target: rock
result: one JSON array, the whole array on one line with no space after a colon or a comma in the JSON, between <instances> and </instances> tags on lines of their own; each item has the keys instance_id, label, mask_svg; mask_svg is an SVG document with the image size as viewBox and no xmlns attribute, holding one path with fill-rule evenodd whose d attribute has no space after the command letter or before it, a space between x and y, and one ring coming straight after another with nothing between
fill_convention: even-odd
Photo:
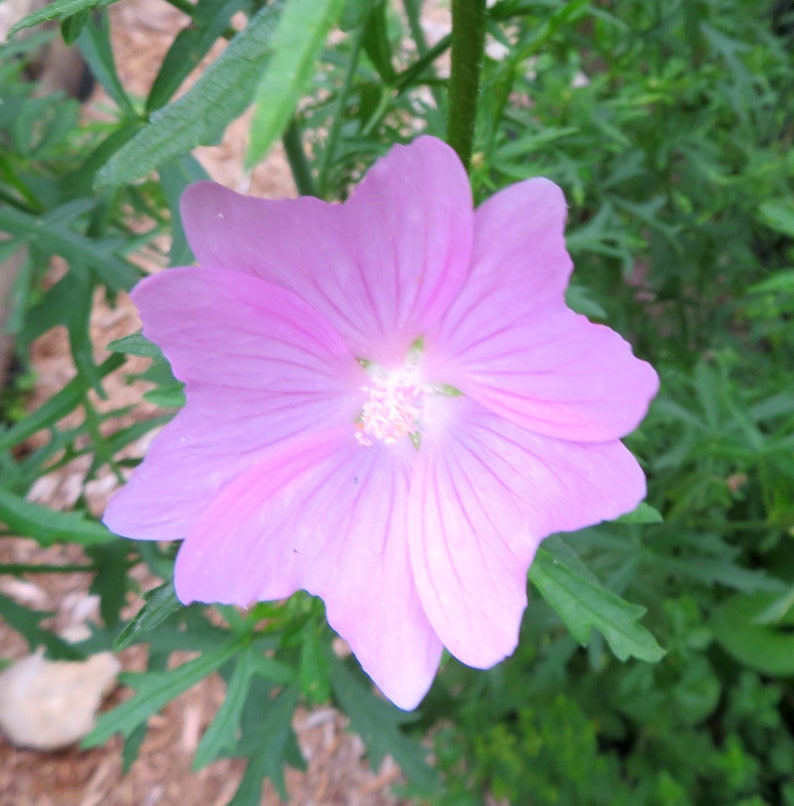
<instances>
[{"instance_id":1,"label":"rock","mask_svg":"<svg viewBox=\"0 0 794 806\"><path fill-rule=\"evenodd\" d=\"M83 661L53 661L45 658L41 650L15 663L0 674L0 727L14 745L39 750L52 750L65 747L83 738L93 728L95 716L105 695L114 687L120 664L111 652L99 653Z\"/></svg>"}]
</instances>

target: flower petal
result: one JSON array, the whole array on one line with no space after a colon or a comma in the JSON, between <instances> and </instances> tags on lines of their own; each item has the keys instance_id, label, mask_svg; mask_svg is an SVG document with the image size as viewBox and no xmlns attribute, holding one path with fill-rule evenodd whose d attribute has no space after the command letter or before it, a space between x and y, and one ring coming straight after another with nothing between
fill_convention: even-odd
<instances>
[{"instance_id":1,"label":"flower petal","mask_svg":"<svg viewBox=\"0 0 794 806\"><path fill-rule=\"evenodd\" d=\"M440 660L441 645L422 610L411 576L405 534L407 478L416 451L406 439L404 445L361 447L355 440L352 429L346 428L307 440L297 441L270 455L225 489L189 534L177 557L176 588L181 601L221 602L246 606L255 601L282 598L301 588L324 599L330 624L350 645L365 670L391 700L404 709L414 708L429 688Z\"/></svg>"},{"instance_id":2,"label":"flower petal","mask_svg":"<svg viewBox=\"0 0 794 806\"><path fill-rule=\"evenodd\" d=\"M452 385L513 422L542 434L577 441L612 441L632 431L641 420L658 388L658 377L651 366L633 356L630 345L615 332L571 312L564 303L564 292L572 266L565 248L563 233L566 208L562 191L546 179L535 179L512 186L492 197L476 211L473 266L470 278L438 327L426 335L427 371L441 382Z\"/></svg>"},{"instance_id":3,"label":"flower petal","mask_svg":"<svg viewBox=\"0 0 794 806\"><path fill-rule=\"evenodd\" d=\"M473 216L468 178L454 151L435 138L421 137L408 147L398 146L374 165L349 201L339 206L308 198L274 201L244 197L210 182L192 185L183 196L182 213L188 239L198 261L203 265L251 274L296 292L334 325L357 357L376 361L385 366L399 363L412 343L444 312L461 287L468 272L471 252Z\"/></svg>"},{"instance_id":4,"label":"flower petal","mask_svg":"<svg viewBox=\"0 0 794 806\"><path fill-rule=\"evenodd\" d=\"M577 529L633 510L645 494L645 478L635 459L621 443L577 444L534 434L514 425L465 397L434 398L427 408L419 457L411 479L409 502L409 539L411 562L419 595L431 624L446 647L465 664L485 668L499 661L514 651L526 598L526 574L539 542L551 532Z\"/></svg>"},{"instance_id":5,"label":"flower petal","mask_svg":"<svg viewBox=\"0 0 794 806\"><path fill-rule=\"evenodd\" d=\"M166 271L144 280L132 294L144 323L144 334L162 347L177 377L186 382L187 405L155 439L145 461L108 505L104 520L112 531L140 539L181 539L220 489L274 446L293 437L356 421L364 396L360 389L367 376L333 328L296 295L258 279L211 269L184 268Z\"/></svg>"}]
</instances>

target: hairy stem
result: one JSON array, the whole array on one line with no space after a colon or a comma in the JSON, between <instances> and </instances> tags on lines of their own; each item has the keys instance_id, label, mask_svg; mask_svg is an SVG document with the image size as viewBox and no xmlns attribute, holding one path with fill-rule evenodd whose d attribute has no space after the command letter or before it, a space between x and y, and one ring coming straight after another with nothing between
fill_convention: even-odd
<instances>
[{"instance_id":1,"label":"hairy stem","mask_svg":"<svg viewBox=\"0 0 794 806\"><path fill-rule=\"evenodd\" d=\"M312 172L303 147L300 129L294 118L286 130L282 139L286 154L296 186L300 195L318 196Z\"/></svg>"},{"instance_id":2,"label":"hairy stem","mask_svg":"<svg viewBox=\"0 0 794 806\"><path fill-rule=\"evenodd\" d=\"M449 103L447 127L447 141L456 151L467 170L470 163L473 145L478 98L479 83L484 47L486 0L452 0L452 63L449 87Z\"/></svg>"}]
</instances>

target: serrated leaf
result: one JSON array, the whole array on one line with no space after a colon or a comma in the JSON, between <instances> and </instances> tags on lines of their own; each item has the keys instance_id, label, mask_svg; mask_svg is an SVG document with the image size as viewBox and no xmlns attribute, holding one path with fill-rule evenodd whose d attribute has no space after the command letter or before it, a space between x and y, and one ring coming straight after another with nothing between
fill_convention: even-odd
<instances>
[{"instance_id":1,"label":"serrated leaf","mask_svg":"<svg viewBox=\"0 0 794 806\"><path fill-rule=\"evenodd\" d=\"M100 7L108 6L118 0L52 0L45 7L35 11L21 19L10 28L8 34L9 38L19 31L28 28L33 27L43 22L55 20L63 20L74 15Z\"/></svg>"},{"instance_id":2,"label":"serrated leaf","mask_svg":"<svg viewBox=\"0 0 794 806\"><path fill-rule=\"evenodd\" d=\"M193 770L199 770L216 759L225 752L231 751L236 744L242 711L248 696L250 679L258 670L257 659L258 651L249 646L244 649L238 657L234 669L228 682L224 699L213 720L202 737L193 760Z\"/></svg>"},{"instance_id":3,"label":"serrated leaf","mask_svg":"<svg viewBox=\"0 0 794 806\"><path fill-rule=\"evenodd\" d=\"M97 177L97 185L101 187L128 183L143 176L172 159L191 152L196 146L216 142L222 135L229 122L242 114L251 101L269 56L269 44L281 10L281 4L277 3L262 8L250 21L246 28L234 37L218 59L208 66L194 86L170 105L153 113L150 122L116 153L100 171Z\"/></svg>"},{"instance_id":4,"label":"serrated leaf","mask_svg":"<svg viewBox=\"0 0 794 806\"><path fill-rule=\"evenodd\" d=\"M44 547L50 546L59 541L66 541L83 545L104 543L115 539L113 534L98 522L88 519L79 512L58 512L29 501L7 490L0 488L0 522L5 524L9 532L16 536L31 537Z\"/></svg>"},{"instance_id":5,"label":"serrated leaf","mask_svg":"<svg viewBox=\"0 0 794 806\"><path fill-rule=\"evenodd\" d=\"M437 772L427 761L427 750L400 731L400 726L415 719L414 715L401 711L390 703L376 697L370 688L358 681L339 658L331 655L331 684L337 700L350 720L350 728L358 733L366 746L373 768L379 767L385 755L391 755L414 786L425 795L431 796L441 791L441 779Z\"/></svg>"},{"instance_id":6,"label":"serrated leaf","mask_svg":"<svg viewBox=\"0 0 794 806\"><path fill-rule=\"evenodd\" d=\"M119 539L108 543L89 547L85 550L94 563L96 571L90 587L90 593L100 596L100 613L102 620L107 627L114 628L118 625L121 610L125 603L129 582L128 574L130 566L129 556L132 546L129 540Z\"/></svg>"},{"instance_id":7,"label":"serrated leaf","mask_svg":"<svg viewBox=\"0 0 794 806\"><path fill-rule=\"evenodd\" d=\"M115 340L107 344L107 349L111 351L141 357L147 357L159 361L165 360L161 350L158 346L144 337L141 331Z\"/></svg>"},{"instance_id":8,"label":"serrated leaf","mask_svg":"<svg viewBox=\"0 0 794 806\"><path fill-rule=\"evenodd\" d=\"M285 129L300 99L305 92L312 78L312 71L330 32L340 17L345 0L289 0L270 42L272 56L255 94L256 108L252 122L246 164L250 168L263 158L273 143Z\"/></svg>"},{"instance_id":9,"label":"serrated leaf","mask_svg":"<svg viewBox=\"0 0 794 806\"><path fill-rule=\"evenodd\" d=\"M643 607L629 603L602 586L599 582L570 566L542 546L538 551L529 572L530 579L550 606L554 609L568 628L572 636L582 645L586 646L590 640L592 627L603 634L615 655L622 661L632 656L649 662L656 662L665 654L652 635L637 622L646 612Z\"/></svg>"},{"instance_id":10,"label":"serrated leaf","mask_svg":"<svg viewBox=\"0 0 794 806\"><path fill-rule=\"evenodd\" d=\"M615 522L629 524L640 524L663 523L663 516L653 507L645 502L641 502L636 509L617 518Z\"/></svg>"},{"instance_id":11,"label":"serrated leaf","mask_svg":"<svg viewBox=\"0 0 794 806\"><path fill-rule=\"evenodd\" d=\"M262 780L269 777L284 802L287 798L283 767L293 754L294 734L292 728L292 721L299 694L296 686L287 687L276 698L270 698L272 687L263 683L259 686L251 685L245 711L249 730L254 723L256 729L246 732L243 748L248 749L249 761L239 787L228 806L260 806L262 795Z\"/></svg>"},{"instance_id":12,"label":"serrated leaf","mask_svg":"<svg viewBox=\"0 0 794 806\"><path fill-rule=\"evenodd\" d=\"M130 737L137 728L172 700L217 669L238 651L240 645L236 640L167 671L136 673L127 673L120 676L120 681L135 689L134 696L114 709L101 715L95 727L82 742L82 748L92 748L103 744L116 733L120 733L125 737Z\"/></svg>"},{"instance_id":13,"label":"serrated leaf","mask_svg":"<svg viewBox=\"0 0 794 806\"><path fill-rule=\"evenodd\" d=\"M172 580L144 594L145 603L131 621L126 624L118 636L114 644L114 651L118 652L136 642L142 634L153 629L183 607L176 595Z\"/></svg>"}]
</instances>

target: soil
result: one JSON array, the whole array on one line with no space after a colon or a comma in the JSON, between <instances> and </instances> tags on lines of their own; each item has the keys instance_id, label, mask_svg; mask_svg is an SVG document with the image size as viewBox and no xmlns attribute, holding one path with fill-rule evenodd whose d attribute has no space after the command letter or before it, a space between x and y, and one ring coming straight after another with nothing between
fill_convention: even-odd
<instances>
[{"instance_id":1,"label":"soil","mask_svg":"<svg viewBox=\"0 0 794 806\"><path fill-rule=\"evenodd\" d=\"M58 752L42 753L16 748L0 737L0 806L222 806L230 800L244 771L242 762L221 760L196 773L190 765L200 737L223 700L225 684L215 675L190 690L150 720L149 730L139 757L128 774L123 775L118 736L100 749L82 750L74 746ZM378 771L369 768L361 739L347 732L345 718L330 708L296 712L294 724L307 766L306 772L287 770L289 805L395 806L409 803L393 795L390 787L401 778L399 769L388 757ZM189 19L162 0L125 0L110 7L114 46L120 77L130 93L145 95L173 38ZM212 178L234 189L273 199L296 195L287 163L278 148L250 174L241 168L249 120L245 116L230 126L220 146L198 149L196 153ZM89 595L90 576L75 574L30 575L0 580L0 591L26 606L55 613L49 624L56 629L98 618L96 598ZM36 387L30 407L36 407L64 385L75 374L65 333L58 327L37 341L33 351ZM106 343L140 329L134 309L123 295L112 308L96 298L91 330L98 361L107 356ZM31 492L31 499L61 510L70 507L81 493L82 467L79 462L41 478ZM39 548L32 540L6 539L0 542L0 563L74 563L82 560L76 547ZM126 383L121 373L108 378L109 407L135 404L134 419L150 416L153 410L140 400L141 389ZM29 650L20 636L0 622L0 660L19 658ZM99 515L116 482L109 475L92 482L87 491L90 507ZM112 104L97 87L86 106L86 118L105 115ZM120 655L125 670L140 670L145 662L145 650L136 646ZM281 802L269 782L265 787L261 803L270 806ZM129 696L121 687L111 695L107 708ZM147 444L145 439L131 447L130 454L143 455ZM128 603L133 612L141 606L141 599ZM216 57L223 45L218 44L206 61ZM53 268L53 280L64 268L56 264ZM153 581L140 579L144 589Z\"/></svg>"}]
</instances>

